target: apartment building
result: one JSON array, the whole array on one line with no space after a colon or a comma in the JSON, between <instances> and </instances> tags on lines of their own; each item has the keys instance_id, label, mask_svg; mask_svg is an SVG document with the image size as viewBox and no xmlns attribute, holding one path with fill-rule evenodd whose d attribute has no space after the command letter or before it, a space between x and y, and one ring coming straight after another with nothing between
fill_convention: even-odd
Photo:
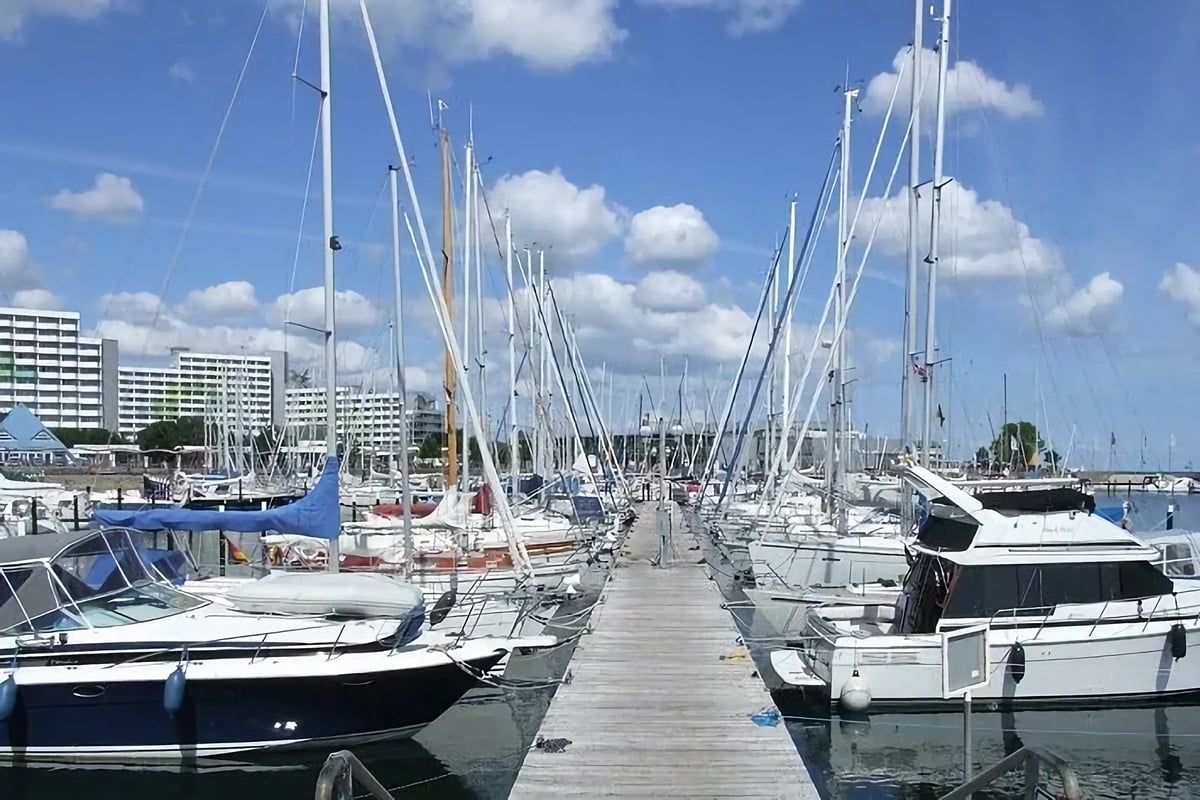
<instances>
[{"instance_id":1,"label":"apartment building","mask_svg":"<svg viewBox=\"0 0 1200 800\"><path fill-rule=\"evenodd\" d=\"M188 416L223 418L228 426L250 432L284 425L287 358L284 352L274 351L259 355L237 355L194 352L184 348L174 348L171 353L169 365L164 367L120 367L118 395L121 435L130 437L154 422Z\"/></svg>"},{"instance_id":2,"label":"apartment building","mask_svg":"<svg viewBox=\"0 0 1200 800\"><path fill-rule=\"evenodd\" d=\"M0 412L23 404L47 427L86 429L114 429L118 423L117 385L118 381L118 348L116 340L81 336L79 312L0 307Z\"/></svg>"}]
</instances>

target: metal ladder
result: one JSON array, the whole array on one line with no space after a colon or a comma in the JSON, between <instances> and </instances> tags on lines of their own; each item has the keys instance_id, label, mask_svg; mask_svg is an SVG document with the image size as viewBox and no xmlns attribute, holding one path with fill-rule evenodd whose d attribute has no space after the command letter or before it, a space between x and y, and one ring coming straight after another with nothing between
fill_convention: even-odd
<instances>
[{"instance_id":1,"label":"metal ladder","mask_svg":"<svg viewBox=\"0 0 1200 800\"><path fill-rule=\"evenodd\" d=\"M373 800L394 800L393 796L374 776L350 750L342 750L331 753L324 763L317 779L315 793L315 800L352 800L355 796L354 787L357 782Z\"/></svg>"},{"instance_id":2,"label":"metal ladder","mask_svg":"<svg viewBox=\"0 0 1200 800\"><path fill-rule=\"evenodd\" d=\"M941 797L940 800L964 800L971 797L974 792L989 786L1008 773L1023 767L1025 775L1025 800L1052 800L1057 797L1066 800L1082 800L1083 796L1076 774L1066 761L1050 751L1036 746L1024 746L1013 753ZM1056 796L1040 788L1040 780L1043 767L1055 770L1062 785L1062 793Z\"/></svg>"}]
</instances>

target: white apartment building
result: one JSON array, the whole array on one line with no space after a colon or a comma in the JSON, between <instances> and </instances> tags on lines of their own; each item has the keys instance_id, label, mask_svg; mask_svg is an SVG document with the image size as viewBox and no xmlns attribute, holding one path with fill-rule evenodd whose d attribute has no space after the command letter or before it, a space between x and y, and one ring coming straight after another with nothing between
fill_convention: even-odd
<instances>
[{"instance_id":1,"label":"white apartment building","mask_svg":"<svg viewBox=\"0 0 1200 800\"><path fill-rule=\"evenodd\" d=\"M118 349L116 340L80 336L80 316L78 312L0 307L0 411L7 411L17 405L25 405L48 427L113 430L118 424L117 390L118 374Z\"/></svg>"},{"instance_id":2,"label":"white apartment building","mask_svg":"<svg viewBox=\"0 0 1200 800\"><path fill-rule=\"evenodd\" d=\"M236 355L193 352L184 348L173 348L168 367L120 367L118 399L120 418L120 433L128 438L154 422L189 416L222 418L233 429L242 426L246 431L284 425L284 389L286 385L286 353L275 351L260 355Z\"/></svg>"},{"instance_id":3,"label":"white apartment building","mask_svg":"<svg viewBox=\"0 0 1200 800\"><path fill-rule=\"evenodd\" d=\"M400 394L395 392L374 392L354 387L338 387L336 407L339 440L357 448L377 453L398 453L400 444ZM286 407L287 426L298 440L323 440L326 414L325 388L321 387L287 388ZM442 434L443 416L432 397L419 393L410 393L407 411L410 447L418 447L428 436Z\"/></svg>"}]
</instances>

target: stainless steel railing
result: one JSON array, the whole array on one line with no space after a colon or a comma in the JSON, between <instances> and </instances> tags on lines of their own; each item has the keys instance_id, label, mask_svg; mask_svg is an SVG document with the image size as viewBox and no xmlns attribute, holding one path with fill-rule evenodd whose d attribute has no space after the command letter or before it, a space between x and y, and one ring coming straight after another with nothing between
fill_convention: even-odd
<instances>
[{"instance_id":1,"label":"stainless steel railing","mask_svg":"<svg viewBox=\"0 0 1200 800\"><path fill-rule=\"evenodd\" d=\"M393 795L386 789L379 782L353 753L347 750L332 752L326 760L317 778L315 793L315 800L352 800L355 796L354 788L357 782L373 800L394 800Z\"/></svg>"},{"instance_id":2,"label":"stainless steel railing","mask_svg":"<svg viewBox=\"0 0 1200 800\"><path fill-rule=\"evenodd\" d=\"M1055 770L1062 785L1060 797L1064 800L1082 800L1083 796L1076 774L1065 760L1048 750L1035 746L1024 746L940 798L940 800L963 800L971 797L974 792L989 786L1008 773L1024 767L1025 779L1025 799L1032 800L1046 796L1039 787L1043 767Z\"/></svg>"}]
</instances>

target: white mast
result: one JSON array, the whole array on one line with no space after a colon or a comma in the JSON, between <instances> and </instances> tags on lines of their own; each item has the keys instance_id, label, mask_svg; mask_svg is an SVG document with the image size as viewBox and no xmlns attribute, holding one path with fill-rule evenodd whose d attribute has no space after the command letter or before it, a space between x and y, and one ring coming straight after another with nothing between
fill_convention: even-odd
<instances>
[{"instance_id":1,"label":"white mast","mask_svg":"<svg viewBox=\"0 0 1200 800\"><path fill-rule=\"evenodd\" d=\"M397 178L398 167L389 166L389 173L391 194L394 295L394 318L392 326L392 344L396 374L396 385L399 398L399 447L401 455L402 504L405 564L405 569L411 569L413 554L411 503L411 489L409 477L409 439L406 380L404 372L404 355L401 266L400 252L399 204Z\"/></svg>"},{"instance_id":2,"label":"white mast","mask_svg":"<svg viewBox=\"0 0 1200 800\"><path fill-rule=\"evenodd\" d=\"M547 459L553 469L553 437L550 431L549 404L547 394L548 357L550 341L550 332L548 328L541 328L539 335L539 366L537 404L538 413L534 417L540 419L538 439L545 442L539 449L543 474L547 472ZM543 308L546 299L544 250L539 250L539 263L537 289L538 295L538 306Z\"/></svg>"},{"instance_id":3,"label":"white mast","mask_svg":"<svg viewBox=\"0 0 1200 800\"><path fill-rule=\"evenodd\" d=\"M513 278L513 253L511 215L506 215L505 225L506 245L505 264L508 288L507 304L509 335L508 340L509 386L508 418L509 424L510 476L512 501L516 502L518 493L520 466L520 452L516 403L517 393L517 371L515 359L515 307L514 298L515 286Z\"/></svg>"},{"instance_id":4,"label":"white mast","mask_svg":"<svg viewBox=\"0 0 1200 800\"><path fill-rule=\"evenodd\" d=\"M938 47L939 69L937 89L933 185L933 201L931 221L929 254L926 259L928 266L928 287L925 341L925 367L926 371L922 436L922 463L929 467L933 466L930 452L935 401L934 382L934 369L936 362L936 329L935 320L937 279L939 264L940 225L943 178L943 161L945 114L945 101L950 35L951 0L943 0L943 9Z\"/></svg>"},{"instance_id":5,"label":"white mast","mask_svg":"<svg viewBox=\"0 0 1200 800\"><path fill-rule=\"evenodd\" d=\"M785 301L786 311L784 326L783 353L784 357L783 364L781 419L786 420L791 401L791 371L792 327L794 303ZM788 248L787 289L786 298L790 293L796 277L795 269L796 217L797 202L793 200L790 204ZM790 446L790 432L785 426L781 433L781 446L786 452ZM768 448L768 457L773 456Z\"/></svg>"},{"instance_id":6,"label":"white mast","mask_svg":"<svg viewBox=\"0 0 1200 800\"><path fill-rule=\"evenodd\" d=\"M920 116L918 107L922 86L920 65L923 45L924 0L915 0L915 6L910 95L911 128L909 142L908 233L903 330L902 367L900 422L900 446L902 450L910 447L912 442L912 392L913 362L917 349L917 294L919 251L919 222L918 209L920 174ZM922 449L921 458L924 464L925 454Z\"/></svg>"},{"instance_id":7,"label":"white mast","mask_svg":"<svg viewBox=\"0 0 1200 800\"><path fill-rule=\"evenodd\" d=\"M473 164L473 140L469 140L466 146L466 176L464 190L463 264L464 284L463 327L462 341L463 357L463 367L468 379L466 385L468 389L471 372L471 299L472 268L471 263L473 252L471 235L473 220L472 196L473 188L472 172ZM469 491L470 481L470 435L464 430L461 461L462 487L463 491Z\"/></svg>"},{"instance_id":8,"label":"white mast","mask_svg":"<svg viewBox=\"0 0 1200 800\"><path fill-rule=\"evenodd\" d=\"M826 443L830 468L827 478L828 506L832 519L840 519L840 505L837 501L837 492L840 484L842 416L844 412L844 373L846 352L844 330L844 321L847 311L846 282L847 274L846 267L849 239L850 131L853 106L858 93L858 89L845 89L844 94L843 122L840 138L840 160L838 238L836 270L835 336L832 346L834 348L829 386L830 394L830 417Z\"/></svg>"},{"instance_id":9,"label":"white mast","mask_svg":"<svg viewBox=\"0 0 1200 800\"><path fill-rule=\"evenodd\" d=\"M330 0L319 0L320 53L320 103L322 167L322 198L324 241L324 301L326 400L326 456L337 459L337 419L336 410L337 388L335 321L335 285L334 252L341 248L333 230L332 158L330 35ZM339 541L335 538L328 542L327 571L336 572L340 569L340 554Z\"/></svg>"}]
</instances>

